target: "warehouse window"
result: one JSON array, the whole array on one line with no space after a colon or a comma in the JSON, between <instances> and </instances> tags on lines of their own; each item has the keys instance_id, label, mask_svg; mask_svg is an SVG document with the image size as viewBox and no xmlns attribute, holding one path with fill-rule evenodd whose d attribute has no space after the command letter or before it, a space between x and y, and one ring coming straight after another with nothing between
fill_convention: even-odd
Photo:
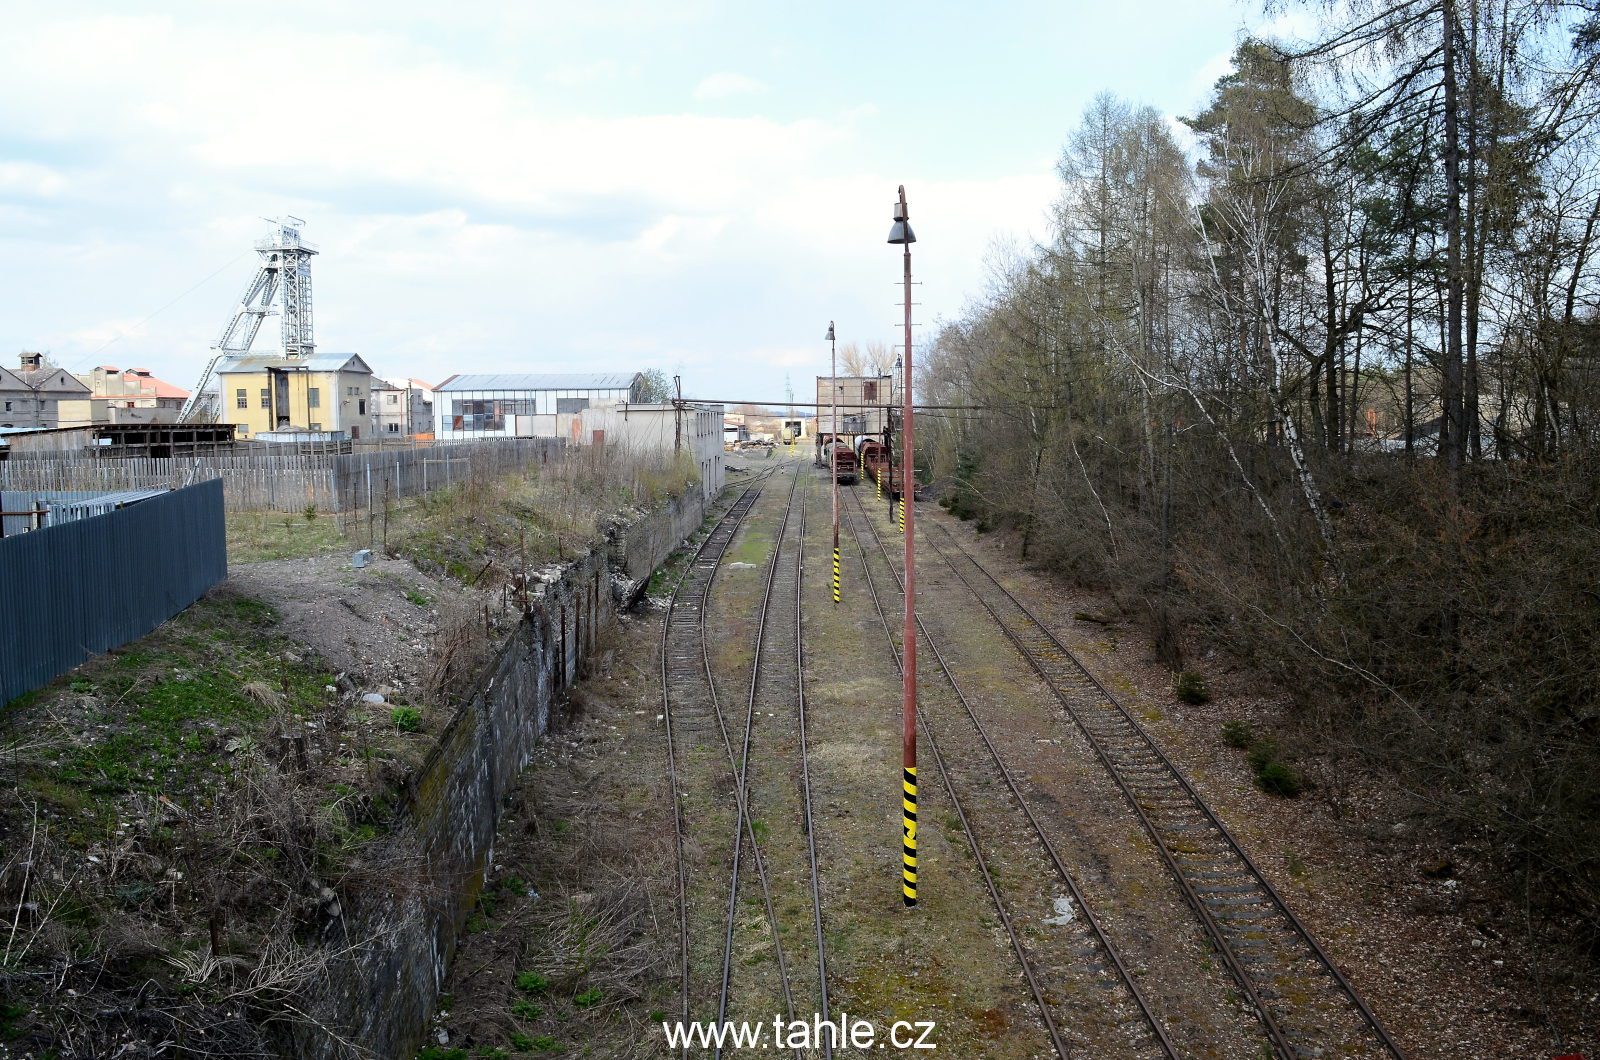
<instances>
[{"instance_id":1,"label":"warehouse window","mask_svg":"<svg viewBox=\"0 0 1600 1060\"><path fill-rule=\"evenodd\" d=\"M556 401L557 407L555 411L559 414L574 414L586 410L589 406L589 398L572 397L564 398L558 397Z\"/></svg>"},{"instance_id":2,"label":"warehouse window","mask_svg":"<svg viewBox=\"0 0 1600 1060\"><path fill-rule=\"evenodd\" d=\"M247 389L239 388L236 392L236 407L240 409L248 409Z\"/></svg>"},{"instance_id":3,"label":"warehouse window","mask_svg":"<svg viewBox=\"0 0 1600 1060\"><path fill-rule=\"evenodd\" d=\"M314 387L310 387L307 392L308 408L320 408L320 388Z\"/></svg>"},{"instance_id":4,"label":"warehouse window","mask_svg":"<svg viewBox=\"0 0 1600 1060\"><path fill-rule=\"evenodd\" d=\"M264 409L270 408L270 392L269 388L262 388L260 391L260 406Z\"/></svg>"},{"instance_id":5,"label":"warehouse window","mask_svg":"<svg viewBox=\"0 0 1600 1060\"><path fill-rule=\"evenodd\" d=\"M358 415L366 415L367 411L367 404L365 400L358 400Z\"/></svg>"},{"instance_id":6,"label":"warehouse window","mask_svg":"<svg viewBox=\"0 0 1600 1060\"><path fill-rule=\"evenodd\" d=\"M878 399L878 385L877 381L865 381L863 384L863 401L866 403L875 403Z\"/></svg>"}]
</instances>

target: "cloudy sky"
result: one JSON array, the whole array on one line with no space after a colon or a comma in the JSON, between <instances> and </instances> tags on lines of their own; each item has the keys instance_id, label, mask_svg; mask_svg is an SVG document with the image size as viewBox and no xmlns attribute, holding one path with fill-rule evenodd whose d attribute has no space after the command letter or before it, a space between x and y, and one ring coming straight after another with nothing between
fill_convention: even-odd
<instances>
[{"instance_id":1,"label":"cloudy sky","mask_svg":"<svg viewBox=\"0 0 1600 1060\"><path fill-rule=\"evenodd\" d=\"M1193 112L1260 6L1251 0L1148 0L1140 5L1040 2L798 5L727 0L389 3L42 3L1 1L6 56L0 73L0 355L45 348L64 366L137 365L188 388L255 268L251 242L268 232L264 217L297 214L322 253L313 263L318 348L360 352L381 374L438 380L456 371L663 369L683 374L687 393L725 399L782 398L786 373L800 395L826 363L825 325L836 318L842 339L897 341L899 256L884 243L896 184L907 184L917 235L918 320L930 324L982 289L989 247L1043 234L1062 142L1092 96L1103 89L1175 113ZM256 348L277 347L276 321L268 321Z\"/></svg>"}]
</instances>

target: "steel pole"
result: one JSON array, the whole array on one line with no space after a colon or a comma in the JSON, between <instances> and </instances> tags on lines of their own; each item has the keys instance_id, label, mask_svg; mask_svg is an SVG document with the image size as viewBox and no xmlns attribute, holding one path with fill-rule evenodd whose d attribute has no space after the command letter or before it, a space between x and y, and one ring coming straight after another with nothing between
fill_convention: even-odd
<instances>
[{"instance_id":1,"label":"steel pole","mask_svg":"<svg viewBox=\"0 0 1600 1060\"><path fill-rule=\"evenodd\" d=\"M904 622L902 638L903 675L903 772L913 786L916 778L917 638L915 618L914 506L911 502L914 492L912 372L912 331L911 254L909 241L904 244L903 267L904 289L904 343L903 422L900 440L902 465L901 502L905 524L904 547ZM901 210L909 233L909 218L904 187L900 185L899 192ZM917 904L915 885L903 895L907 907Z\"/></svg>"},{"instance_id":2,"label":"steel pole","mask_svg":"<svg viewBox=\"0 0 1600 1060\"><path fill-rule=\"evenodd\" d=\"M838 389L836 369L836 338L830 338L831 353L830 366L831 414L831 431L833 448L828 462L832 486L832 547L836 557L839 550L839 519L837 469L838 421ZM834 324L830 321L830 336L834 330Z\"/></svg>"}]
</instances>

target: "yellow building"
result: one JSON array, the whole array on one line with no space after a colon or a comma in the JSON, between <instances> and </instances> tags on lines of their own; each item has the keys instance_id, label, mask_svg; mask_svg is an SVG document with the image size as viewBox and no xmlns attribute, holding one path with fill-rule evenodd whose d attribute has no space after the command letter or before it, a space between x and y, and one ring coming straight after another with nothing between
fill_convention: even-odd
<instances>
[{"instance_id":1,"label":"yellow building","mask_svg":"<svg viewBox=\"0 0 1600 1060\"><path fill-rule=\"evenodd\" d=\"M218 421L237 424L241 440L282 428L345 433L356 440L371 432L372 369L355 353L317 353L308 357L286 358L281 356L248 354L226 359L215 369L220 381L221 405Z\"/></svg>"}]
</instances>

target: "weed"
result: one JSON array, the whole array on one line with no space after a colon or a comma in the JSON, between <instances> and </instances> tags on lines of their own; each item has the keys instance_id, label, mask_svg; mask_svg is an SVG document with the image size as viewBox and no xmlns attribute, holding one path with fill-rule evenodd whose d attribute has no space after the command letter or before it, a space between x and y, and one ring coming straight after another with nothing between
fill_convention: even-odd
<instances>
[{"instance_id":1,"label":"weed","mask_svg":"<svg viewBox=\"0 0 1600 1060\"><path fill-rule=\"evenodd\" d=\"M318 515L318 510L315 503L308 503L304 510L304 517L307 523L315 521Z\"/></svg>"},{"instance_id":2,"label":"weed","mask_svg":"<svg viewBox=\"0 0 1600 1060\"><path fill-rule=\"evenodd\" d=\"M425 595L420 592L413 589L408 589L405 594L408 601L419 608L426 608L433 602Z\"/></svg>"},{"instance_id":3,"label":"weed","mask_svg":"<svg viewBox=\"0 0 1600 1060\"><path fill-rule=\"evenodd\" d=\"M1256 783L1266 792L1291 799L1303 791L1303 783L1300 777L1291 767L1280 761L1270 759L1257 769L1255 775Z\"/></svg>"},{"instance_id":4,"label":"weed","mask_svg":"<svg viewBox=\"0 0 1600 1060\"><path fill-rule=\"evenodd\" d=\"M759 819L751 820L751 827L757 842L765 842L770 834L770 828L764 820Z\"/></svg>"},{"instance_id":5,"label":"weed","mask_svg":"<svg viewBox=\"0 0 1600 1060\"><path fill-rule=\"evenodd\" d=\"M535 1050L542 1051L549 1051L558 1047L558 1042L552 1035L539 1035L534 1037L532 1043Z\"/></svg>"},{"instance_id":6,"label":"weed","mask_svg":"<svg viewBox=\"0 0 1600 1060\"><path fill-rule=\"evenodd\" d=\"M528 994L541 994L547 991L550 984L548 979L540 973L529 971L516 973L513 982L517 989Z\"/></svg>"},{"instance_id":7,"label":"weed","mask_svg":"<svg viewBox=\"0 0 1600 1060\"><path fill-rule=\"evenodd\" d=\"M396 706L390 712L392 722L400 732L413 733L420 731L422 724L422 715L420 709L410 706Z\"/></svg>"},{"instance_id":8,"label":"weed","mask_svg":"<svg viewBox=\"0 0 1600 1060\"><path fill-rule=\"evenodd\" d=\"M1199 673L1192 671L1182 671L1176 677L1174 683L1174 693L1180 701L1193 705L1200 705L1210 701L1211 695L1204 677Z\"/></svg>"},{"instance_id":9,"label":"weed","mask_svg":"<svg viewBox=\"0 0 1600 1060\"><path fill-rule=\"evenodd\" d=\"M552 828L555 833L559 835L563 835L569 832L572 827L571 822L564 819L557 819L552 824Z\"/></svg>"},{"instance_id":10,"label":"weed","mask_svg":"<svg viewBox=\"0 0 1600 1060\"><path fill-rule=\"evenodd\" d=\"M533 1021L539 1020L543 1015L542 1009L538 1004L526 999L517 999L511 1003L511 1013L524 1020Z\"/></svg>"},{"instance_id":11,"label":"weed","mask_svg":"<svg viewBox=\"0 0 1600 1060\"><path fill-rule=\"evenodd\" d=\"M1255 742L1256 738L1253 730L1248 723L1237 719L1231 719L1222 725L1222 734L1224 741L1228 746L1240 750L1245 750L1251 747Z\"/></svg>"},{"instance_id":12,"label":"weed","mask_svg":"<svg viewBox=\"0 0 1600 1060\"><path fill-rule=\"evenodd\" d=\"M1224 723L1222 730L1224 741L1231 747L1247 751L1248 759L1257 786L1268 793L1292 799L1304 790L1304 781L1294 769L1281 759L1279 749L1274 740L1257 735L1247 723L1234 719Z\"/></svg>"},{"instance_id":13,"label":"weed","mask_svg":"<svg viewBox=\"0 0 1600 1060\"><path fill-rule=\"evenodd\" d=\"M508 1043L515 1049L521 1052L526 1052L534 1048L533 1039L531 1036L519 1031L513 1031L508 1036Z\"/></svg>"},{"instance_id":14,"label":"weed","mask_svg":"<svg viewBox=\"0 0 1600 1060\"><path fill-rule=\"evenodd\" d=\"M574 1003L578 1008L587 1008L592 1007L603 1000L603 992L594 986L575 996Z\"/></svg>"},{"instance_id":15,"label":"weed","mask_svg":"<svg viewBox=\"0 0 1600 1060\"><path fill-rule=\"evenodd\" d=\"M1286 866L1290 875L1295 878L1303 878L1309 874L1309 868L1301 857L1290 851L1286 856Z\"/></svg>"},{"instance_id":16,"label":"weed","mask_svg":"<svg viewBox=\"0 0 1600 1060\"><path fill-rule=\"evenodd\" d=\"M83 678L75 678L70 683L70 690L75 693L89 693L94 691L96 686L93 681Z\"/></svg>"},{"instance_id":17,"label":"weed","mask_svg":"<svg viewBox=\"0 0 1600 1060\"><path fill-rule=\"evenodd\" d=\"M469 1060L469 1055L464 1048L448 1048L437 1046L429 1046L422 1049L417 1055L416 1060Z\"/></svg>"}]
</instances>

